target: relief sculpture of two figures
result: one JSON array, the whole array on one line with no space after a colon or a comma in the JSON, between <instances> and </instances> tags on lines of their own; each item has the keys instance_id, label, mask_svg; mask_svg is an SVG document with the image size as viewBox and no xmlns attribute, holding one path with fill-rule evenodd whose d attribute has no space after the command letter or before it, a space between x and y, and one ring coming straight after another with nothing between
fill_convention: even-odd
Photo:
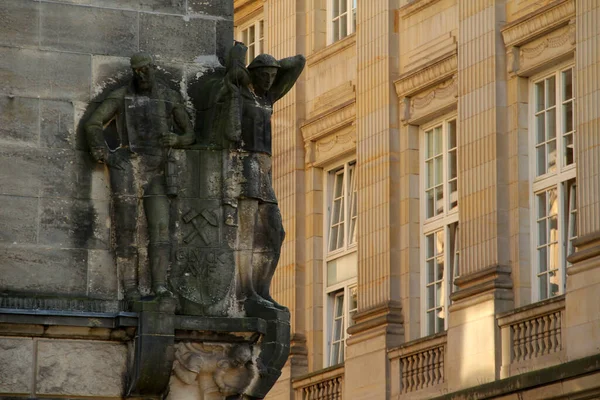
<instances>
[{"instance_id":1,"label":"relief sculpture of two figures","mask_svg":"<svg viewBox=\"0 0 600 400\"><path fill-rule=\"evenodd\" d=\"M207 74L188 86L189 102L157 76L158 70L151 55L140 53L131 56L132 81L110 92L83 124L92 157L99 163L105 163L110 177L112 242L126 302L132 311L148 309L154 303L157 311L186 316L242 320L256 318L265 321L266 330L260 335L239 343L223 341L178 341L174 339L170 399L185 398L194 392L198 399L262 399L276 381L289 353L289 311L271 297L270 286L278 261L285 234L272 183L272 138L271 119L274 104L291 89L304 68L305 58L300 55L280 60L264 53L245 66L246 46L237 42L230 50L224 68ZM116 131L116 139L107 140L107 131ZM144 272L149 287L140 287Z\"/></svg>"}]
</instances>

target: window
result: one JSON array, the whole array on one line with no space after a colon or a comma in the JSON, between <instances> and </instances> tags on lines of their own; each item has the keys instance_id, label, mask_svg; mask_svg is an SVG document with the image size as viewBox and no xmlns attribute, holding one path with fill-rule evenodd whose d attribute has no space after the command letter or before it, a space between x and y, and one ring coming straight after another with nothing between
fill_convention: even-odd
<instances>
[{"instance_id":1,"label":"window","mask_svg":"<svg viewBox=\"0 0 600 400\"><path fill-rule=\"evenodd\" d=\"M329 344L328 365L331 366L342 363L345 356L345 344L347 337L347 328L353 325L353 316L357 310L357 286L350 286L333 292L328 295L330 305L329 310L331 310L329 319L330 323L327 325L330 327Z\"/></svg>"},{"instance_id":2,"label":"window","mask_svg":"<svg viewBox=\"0 0 600 400\"><path fill-rule=\"evenodd\" d=\"M425 336L444 331L447 327L448 308L450 295L453 288L453 281L457 273L458 257L458 193L456 119L448 119L423 130L423 166L421 227L425 245L422 248L422 266L421 271L423 292L421 297L424 320L422 331Z\"/></svg>"},{"instance_id":3,"label":"window","mask_svg":"<svg viewBox=\"0 0 600 400\"><path fill-rule=\"evenodd\" d=\"M327 235L324 240L325 260L325 303L326 307L325 324L325 346L326 362L328 366L336 365L344 361L347 329L353 323L352 316L357 311L357 289L356 285L357 269L356 234L357 224L357 195L355 161L350 161L325 172L326 186L327 195L325 200L327 213L325 221Z\"/></svg>"},{"instance_id":4,"label":"window","mask_svg":"<svg viewBox=\"0 0 600 400\"><path fill-rule=\"evenodd\" d=\"M542 300L563 294L566 284L567 256L574 252L573 242L577 235L576 216L576 175L574 155L575 105L573 67L565 67L532 81L532 108L531 135L533 168L532 169L532 227L534 278L534 300Z\"/></svg>"},{"instance_id":5,"label":"window","mask_svg":"<svg viewBox=\"0 0 600 400\"><path fill-rule=\"evenodd\" d=\"M261 19L243 27L240 31L240 34L238 40L244 43L248 48L246 56L246 64L248 64L258 55L264 52L264 21L265 20Z\"/></svg>"},{"instance_id":6,"label":"window","mask_svg":"<svg viewBox=\"0 0 600 400\"><path fill-rule=\"evenodd\" d=\"M357 198L354 163L346 163L344 166L329 173L329 179L332 190L330 196L330 203L328 208L329 214L328 245L328 252L330 253L346 249L356 244Z\"/></svg>"},{"instance_id":7,"label":"window","mask_svg":"<svg viewBox=\"0 0 600 400\"><path fill-rule=\"evenodd\" d=\"M356 31L356 18L357 0L330 0L330 43L333 43Z\"/></svg>"}]
</instances>

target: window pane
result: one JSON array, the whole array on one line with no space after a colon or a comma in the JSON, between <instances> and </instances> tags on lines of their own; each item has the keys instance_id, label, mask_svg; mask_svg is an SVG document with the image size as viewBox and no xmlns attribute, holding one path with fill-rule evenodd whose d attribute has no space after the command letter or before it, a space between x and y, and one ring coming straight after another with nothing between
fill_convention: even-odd
<instances>
[{"instance_id":1,"label":"window pane","mask_svg":"<svg viewBox=\"0 0 600 400\"><path fill-rule=\"evenodd\" d=\"M541 219L543 220L538 221L538 246L541 246L547 244L547 232L546 219Z\"/></svg>"},{"instance_id":2,"label":"window pane","mask_svg":"<svg viewBox=\"0 0 600 400\"><path fill-rule=\"evenodd\" d=\"M429 258L433 257L435 254L434 239L435 241L434 234L431 234L426 236L426 257Z\"/></svg>"},{"instance_id":3,"label":"window pane","mask_svg":"<svg viewBox=\"0 0 600 400\"><path fill-rule=\"evenodd\" d=\"M437 325L437 329L436 333L438 332L442 332L445 330L444 317L444 311L443 309L438 312Z\"/></svg>"},{"instance_id":4,"label":"window pane","mask_svg":"<svg viewBox=\"0 0 600 400\"><path fill-rule=\"evenodd\" d=\"M347 0L340 0L340 14L346 13L347 11Z\"/></svg>"},{"instance_id":5,"label":"window pane","mask_svg":"<svg viewBox=\"0 0 600 400\"><path fill-rule=\"evenodd\" d=\"M335 174L335 186L334 197L337 198L341 197L343 193L343 172L340 172Z\"/></svg>"},{"instance_id":6,"label":"window pane","mask_svg":"<svg viewBox=\"0 0 600 400\"><path fill-rule=\"evenodd\" d=\"M437 271L436 280L443 280L444 276L444 257L438 257L437 260Z\"/></svg>"},{"instance_id":7,"label":"window pane","mask_svg":"<svg viewBox=\"0 0 600 400\"><path fill-rule=\"evenodd\" d=\"M537 208L538 212L537 215L538 219L546 216L547 214L546 191L541 193L537 194Z\"/></svg>"},{"instance_id":8,"label":"window pane","mask_svg":"<svg viewBox=\"0 0 600 400\"><path fill-rule=\"evenodd\" d=\"M440 186L435 189L435 193L436 199L435 201L436 205L436 215L442 214L443 213L444 205L443 191L442 186Z\"/></svg>"},{"instance_id":9,"label":"window pane","mask_svg":"<svg viewBox=\"0 0 600 400\"><path fill-rule=\"evenodd\" d=\"M456 120L455 120L448 122L448 149L451 149L457 147L456 136Z\"/></svg>"},{"instance_id":10,"label":"window pane","mask_svg":"<svg viewBox=\"0 0 600 400\"><path fill-rule=\"evenodd\" d=\"M333 251L337 249L339 224L335 226L332 226L330 232L329 251Z\"/></svg>"},{"instance_id":11,"label":"window pane","mask_svg":"<svg viewBox=\"0 0 600 400\"><path fill-rule=\"evenodd\" d=\"M543 272L547 271L548 262L547 257L547 247L543 247L538 250L538 254L539 272Z\"/></svg>"},{"instance_id":12,"label":"window pane","mask_svg":"<svg viewBox=\"0 0 600 400\"><path fill-rule=\"evenodd\" d=\"M449 186L450 194L449 192L450 205L450 209L454 209L458 204L457 182L456 180L449 182Z\"/></svg>"},{"instance_id":13,"label":"window pane","mask_svg":"<svg viewBox=\"0 0 600 400\"><path fill-rule=\"evenodd\" d=\"M434 148L433 143L433 139L434 135L433 134L433 130L430 130L426 132L426 158L431 158L433 155L433 150Z\"/></svg>"},{"instance_id":14,"label":"window pane","mask_svg":"<svg viewBox=\"0 0 600 400\"><path fill-rule=\"evenodd\" d=\"M334 42L339 40L340 39L339 30L339 23L340 23L339 19L337 19L332 22L333 42L334 40Z\"/></svg>"},{"instance_id":15,"label":"window pane","mask_svg":"<svg viewBox=\"0 0 600 400\"><path fill-rule=\"evenodd\" d=\"M427 334L431 334L435 333L435 311L429 311L427 314Z\"/></svg>"},{"instance_id":16,"label":"window pane","mask_svg":"<svg viewBox=\"0 0 600 400\"><path fill-rule=\"evenodd\" d=\"M249 36L249 44L254 43L255 41L256 36L255 35L255 28L256 27L252 26L248 28Z\"/></svg>"},{"instance_id":17,"label":"window pane","mask_svg":"<svg viewBox=\"0 0 600 400\"><path fill-rule=\"evenodd\" d=\"M548 155L547 153L547 158L548 162L547 171L548 173L552 173L556 172L557 151L556 146L556 139L549 142L548 141L547 147Z\"/></svg>"},{"instance_id":18,"label":"window pane","mask_svg":"<svg viewBox=\"0 0 600 400\"><path fill-rule=\"evenodd\" d=\"M536 83L535 88L536 97L535 101L536 105L535 107L535 111L538 112L544 109L545 109L545 105L544 86L544 81Z\"/></svg>"},{"instance_id":19,"label":"window pane","mask_svg":"<svg viewBox=\"0 0 600 400\"><path fill-rule=\"evenodd\" d=\"M433 259L427 261L427 283L431 283L435 281L435 260Z\"/></svg>"},{"instance_id":20,"label":"window pane","mask_svg":"<svg viewBox=\"0 0 600 400\"><path fill-rule=\"evenodd\" d=\"M434 216L434 189L431 189L426 192L426 217L429 218L433 216Z\"/></svg>"},{"instance_id":21,"label":"window pane","mask_svg":"<svg viewBox=\"0 0 600 400\"><path fill-rule=\"evenodd\" d=\"M344 0L333 0L333 11L332 9L333 16L334 18L340 15L340 1L346 1Z\"/></svg>"},{"instance_id":22,"label":"window pane","mask_svg":"<svg viewBox=\"0 0 600 400\"><path fill-rule=\"evenodd\" d=\"M427 294L427 306L425 306L429 309L434 307L435 305L435 299L434 284L429 285L431 286L427 286L427 290L426 288Z\"/></svg>"},{"instance_id":23,"label":"window pane","mask_svg":"<svg viewBox=\"0 0 600 400\"><path fill-rule=\"evenodd\" d=\"M442 286L443 282L442 282L435 284L436 290L436 307L440 307L444 305L443 296Z\"/></svg>"},{"instance_id":24,"label":"window pane","mask_svg":"<svg viewBox=\"0 0 600 400\"><path fill-rule=\"evenodd\" d=\"M551 139L556 137L556 109L554 108L549 110L548 110L546 114L546 134L547 140Z\"/></svg>"},{"instance_id":25,"label":"window pane","mask_svg":"<svg viewBox=\"0 0 600 400\"><path fill-rule=\"evenodd\" d=\"M546 108L549 108L555 105L556 93L555 89L556 87L556 80L554 76L552 76L546 80L546 91L547 89L546 96L547 94Z\"/></svg>"},{"instance_id":26,"label":"window pane","mask_svg":"<svg viewBox=\"0 0 600 400\"><path fill-rule=\"evenodd\" d=\"M572 69L568 69L562 73L563 87L563 91L562 89L563 94L562 101L567 100L573 98L572 81Z\"/></svg>"},{"instance_id":27,"label":"window pane","mask_svg":"<svg viewBox=\"0 0 600 400\"><path fill-rule=\"evenodd\" d=\"M554 270L559 268L558 250L558 246L557 243L553 243L548 246L548 270Z\"/></svg>"},{"instance_id":28,"label":"window pane","mask_svg":"<svg viewBox=\"0 0 600 400\"><path fill-rule=\"evenodd\" d=\"M536 116L536 144L538 144L542 143L546 140L545 129L545 113L542 113Z\"/></svg>"},{"instance_id":29,"label":"window pane","mask_svg":"<svg viewBox=\"0 0 600 400\"><path fill-rule=\"evenodd\" d=\"M349 15L345 14L341 17L340 18L340 38L346 37L348 34L348 16Z\"/></svg>"},{"instance_id":30,"label":"window pane","mask_svg":"<svg viewBox=\"0 0 600 400\"><path fill-rule=\"evenodd\" d=\"M539 277L539 286L540 300L547 299L548 297L547 276L548 275L544 274L540 276Z\"/></svg>"},{"instance_id":31,"label":"window pane","mask_svg":"<svg viewBox=\"0 0 600 400\"><path fill-rule=\"evenodd\" d=\"M436 232L436 255L440 255L444 253L444 231L440 231Z\"/></svg>"},{"instance_id":32,"label":"window pane","mask_svg":"<svg viewBox=\"0 0 600 400\"><path fill-rule=\"evenodd\" d=\"M560 283L559 276L556 270L551 272L550 271L548 275L549 281L549 294L551 298L560 294Z\"/></svg>"},{"instance_id":33,"label":"window pane","mask_svg":"<svg viewBox=\"0 0 600 400\"><path fill-rule=\"evenodd\" d=\"M563 105L563 133L571 132L573 129L573 102L569 102Z\"/></svg>"},{"instance_id":34,"label":"window pane","mask_svg":"<svg viewBox=\"0 0 600 400\"><path fill-rule=\"evenodd\" d=\"M426 172L426 188L428 189L433 187L434 185L434 175L433 160L431 160L426 162L425 166Z\"/></svg>"},{"instance_id":35,"label":"window pane","mask_svg":"<svg viewBox=\"0 0 600 400\"><path fill-rule=\"evenodd\" d=\"M457 177L457 165L456 150L455 150L448 152L448 179L450 180Z\"/></svg>"},{"instance_id":36,"label":"window pane","mask_svg":"<svg viewBox=\"0 0 600 400\"><path fill-rule=\"evenodd\" d=\"M443 150L443 146L442 127L440 126L435 128L434 129L434 149L435 155L441 154Z\"/></svg>"},{"instance_id":37,"label":"window pane","mask_svg":"<svg viewBox=\"0 0 600 400\"><path fill-rule=\"evenodd\" d=\"M439 156L441 157L437 157L434 159L435 171L435 184L438 185L442 184L443 180L443 157Z\"/></svg>"},{"instance_id":38,"label":"window pane","mask_svg":"<svg viewBox=\"0 0 600 400\"><path fill-rule=\"evenodd\" d=\"M546 149L544 145L541 145L536 148L537 166L537 174L538 176L542 175L546 173Z\"/></svg>"}]
</instances>

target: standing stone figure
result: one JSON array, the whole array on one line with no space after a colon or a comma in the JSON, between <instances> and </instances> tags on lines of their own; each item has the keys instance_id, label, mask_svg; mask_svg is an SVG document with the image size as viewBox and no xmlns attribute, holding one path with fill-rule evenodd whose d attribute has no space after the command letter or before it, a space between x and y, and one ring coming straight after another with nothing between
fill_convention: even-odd
<instances>
[{"instance_id":1,"label":"standing stone figure","mask_svg":"<svg viewBox=\"0 0 600 400\"><path fill-rule=\"evenodd\" d=\"M92 156L97 162L107 164L109 172L113 204L112 226L115 232L117 266L122 272L126 298L130 300L139 300L138 279L138 242L137 234L139 206L142 202L147 222L148 244L148 257L152 281L152 289L156 296L172 296L165 283L170 257L170 237L169 226L170 198L177 195L177 178L171 148L189 145L194 142L193 128L180 95L156 80L154 63L150 54L136 53L130 60L133 76L131 83L110 93L84 124L84 128ZM120 143L116 150L109 149L105 141L103 129L114 120ZM178 127L182 135L173 133L174 124Z\"/></svg>"},{"instance_id":2,"label":"standing stone figure","mask_svg":"<svg viewBox=\"0 0 600 400\"><path fill-rule=\"evenodd\" d=\"M224 196L226 224L237 226L237 234L233 245L238 272L241 296L245 301L247 315L254 306L285 309L270 296L270 285L279 259L281 246L285 235L281 216L272 184L272 137L271 120L274 103L283 97L293 86L304 68L305 58L301 55L278 60L267 54L258 55L246 68L244 62L247 47L237 42L230 51L226 67L227 71L218 101L220 110L219 121L220 129L224 136L226 150L224 173Z\"/></svg>"}]
</instances>

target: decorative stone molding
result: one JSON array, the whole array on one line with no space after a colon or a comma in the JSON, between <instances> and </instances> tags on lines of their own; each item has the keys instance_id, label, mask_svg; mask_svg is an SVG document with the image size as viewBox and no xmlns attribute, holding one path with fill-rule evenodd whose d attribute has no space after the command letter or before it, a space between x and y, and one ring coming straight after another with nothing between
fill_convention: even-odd
<instances>
[{"instance_id":1,"label":"decorative stone molding","mask_svg":"<svg viewBox=\"0 0 600 400\"><path fill-rule=\"evenodd\" d=\"M443 333L416 340L405 344L396 349L392 350L388 353L388 358L390 362L392 380L391 384L392 392L392 398L398 398L403 394L426 389L438 390L443 388L445 381L445 366L447 339L447 335L444 331Z\"/></svg>"},{"instance_id":2,"label":"decorative stone molding","mask_svg":"<svg viewBox=\"0 0 600 400\"><path fill-rule=\"evenodd\" d=\"M354 98L340 105L325 113L316 116L305 123L301 128L302 133L305 141L305 162L308 164L321 164L330 159L351 151L356 147L356 131L354 127L356 116L356 104Z\"/></svg>"},{"instance_id":3,"label":"decorative stone molding","mask_svg":"<svg viewBox=\"0 0 600 400\"><path fill-rule=\"evenodd\" d=\"M454 302L462 300L495 290L508 290L512 296L512 289L513 285L511 277L511 268L507 266L495 265L467 275L461 276L455 279L455 284L460 289L451 295L451 301Z\"/></svg>"},{"instance_id":4,"label":"decorative stone molding","mask_svg":"<svg viewBox=\"0 0 600 400\"><path fill-rule=\"evenodd\" d=\"M345 50L350 47L356 47L356 35L357 34L353 33L342 39L312 54L307 57L307 66L312 67L321 62Z\"/></svg>"},{"instance_id":5,"label":"decorative stone molding","mask_svg":"<svg viewBox=\"0 0 600 400\"><path fill-rule=\"evenodd\" d=\"M458 94L458 80L456 74L452 78L423 93L413 97L405 97L400 106L400 117L403 122L417 124L421 123L423 120L435 115L456 105Z\"/></svg>"},{"instance_id":6,"label":"decorative stone molding","mask_svg":"<svg viewBox=\"0 0 600 400\"><path fill-rule=\"evenodd\" d=\"M523 46L518 49L518 59L512 59L514 72L520 75L527 75L541 68L546 64L555 62L560 59L564 58L568 55L573 53L575 49L575 23L568 23L570 24L557 30L551 35L549 34L535 40ZM508 62L512 61L509 58Z\"/></svg>"},{"instance_id":7,"label":"decorative stone molding","mask_svg":"<svg viewBox=\"0 0 600 400\"><path fill-rule=\"evenodd\" d=\"M403 19L408 17L436 3L441 0L409 0L408 4L402 7L398 11L398 15Z\"/></svg>"},{"instance_id":8,"label":"decorative stone molding","mask_svg":"<svg viewBox=\"0 0 600 400\"><path fill-rule=\"evenodd\" d=\"M325 114L330 109L335 108L335 105L345 104L346 103L355 100L356 94L356 85L351 81L349 81L344 84L338 86L324 93L316 98L313 104L310 116Z\"/></svg>"},{"instance_id":9,"label":"decorative stone molding","mask_svg":"<svg viewBox=\"0 0 600 400\"><path fill-rule=\"evenodd\" d=\"M518 46L531 41L539 36L552 31L568 23L571 19L575 17L575 0L563 0L541 8L536 12L519 19L505 26L502 30L504 41L507 48L513 46Z\"/></svg>"},{"instance_id":10,"label":"decorative stone molding","mask_svg":"<svg viewBox=\"0 0 600 400\"><path fill-rule=\"evenodd\" d=\"M565 296L561 296L533 304L501 314L497 318L501 333L502 341L502 360L501 377L504 378L561 363L565 356L564 340L565 330Z\"/></svg>"},{"instance_id":11,"label":"decorative stone molding","mask_svg":"<svg viewBox=\"0 0 600 400\"><path fill-rule=\"evenodd\" d=\"M421 91L431 86L444 81L456 74L457 70L458 60L456 52L449 55L445 55L432 61L417 71L412 71L406 74L402 75L399 79L394 82L398 97L409 97L416 93Z\"/></svg>"},{"instance_id":12,"label":"decorative stone molding","mask_svg":"<svg viewBox=\"0 0 600 400\"><path fill-rule=\"evenodd\" d=\"M455 34L452 32L447 32L444 34L440 35L434 39L414 48L407 52L405 64L403 62L403 72L408 73L419 70L428 65L433 59L433 61L449 57L457 53L457 40Z\"/></svg>"},{"instance_id":13,"label":"decorative stone molding","mask_svg":"<svg viewBox=\"0 0 600 400\"><path fill-rule=\"evenodd\" d=\"M293 380L292 384L296 399L327 400L335 400L343 398L344 386L344 364L317 371Z\"/></svg>"}]
</instances>

